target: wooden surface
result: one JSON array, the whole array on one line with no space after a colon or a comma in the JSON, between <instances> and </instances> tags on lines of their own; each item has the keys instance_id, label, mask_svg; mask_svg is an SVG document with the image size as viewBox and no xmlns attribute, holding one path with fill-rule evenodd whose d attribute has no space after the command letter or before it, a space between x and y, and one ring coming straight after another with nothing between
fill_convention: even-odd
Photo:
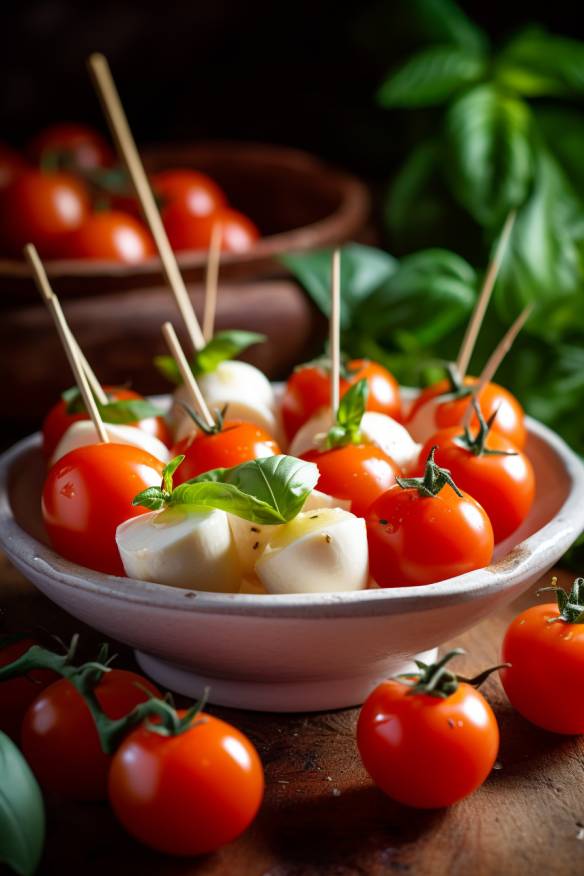
<instances>
[{"instance_id":1,"label":"wooden surface","mask_svg":"<svg viewBox=\"0 0 584 876\"><path fill-rule=\"evenodd\" d=\"M68 804L55 799L48 800L48 838L40 876L139 874L145 876L373 876L402 873L411 876L550 876L581 876L584 872L584 740L554 736L531 726L512 711L496 678L491 678L483 689L499 719L502 741L498 762L486 784L474 795L448 810L425 812L411 810L392 802L373 786L359 761L354 735L357 710L289 716L210 709L245 731L257 746L265 767L267 784L265 800L257 820L241 838L216 853L197 860L179 860L158 855L130 840L116 823L106 804ZM37 624L65 638L80 629L87 653L93 653L98 638L46 600L0 557L0 602L6 632ZM463 645L471 655L459 663L460 669L475 671L496 661L504 628L514 613L536 599L533 592L514 605L493 616L451 644ZM131 657L124 648L119 648L119 665L131 666ZM572 576L560 572L561 581L566 585Z\"/></svg>"}]
</instances>

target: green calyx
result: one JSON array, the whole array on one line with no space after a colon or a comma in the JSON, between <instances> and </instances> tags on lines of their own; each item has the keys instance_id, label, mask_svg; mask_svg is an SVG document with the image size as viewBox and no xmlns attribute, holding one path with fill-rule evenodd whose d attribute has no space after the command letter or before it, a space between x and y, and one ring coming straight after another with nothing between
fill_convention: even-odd
<instances>
[{"instance_id":1,"label":"green calyx","mask_svg":"<svg viewBox=\"0 0 584 876\"><path fill-rule=\"evenodd\" d=\"M455 492L458 496L462 498L463 494L452 479L450 472L446 469L442 468L435 463L434 458L437 447L436 446L431 449L427 460L423 477L403 478L397 477L396 481L399 486L404 489L416 489L421 497L429 498L436 497L440 492L444 486L449 485Z\"/></svg>"},{"instance_id":2,"label":"green calyx","mask_svg":"<svg viewBox=\"0 0 584 876\"><path fill-rule=\"evenodd\" d=\"M411 674L402 674L395 677L398 681L409 686L408 695L424 695L445 699L455 693L461 683L465 683L478 688L494 671L510 666L508 663L496 665L471 678L459 675L447 668L447 664L455 657L466 653L462 648L457 648L450 651L436 663L430 664L418 660L414 661L420 671L419 675Z\"/></svg>"},{"instance_id":3,"label":"green calyx","mask_svg":"<svg viewBox=\"0 0 584 876\"><path fill-rule=\"evenodd\" d=\"M449 395L454 400L466 397L471 395L473 391L472 386L465 384L463 380L461 380L456 364L452 362L448 362L446 365L447 376L449 383L449 389L442 395Z\"/></svg>"},{"instance_id":4,"label":"green calyx","mask_svg":"<svg viewBox=\"0 0 584 876\"><path fill-rule=\"evenodd\" d=\"M233 359L249 347L266 341L266 336L262 334L240 330L218 331L209 342L198 351L190 363L191 370L196 377L213 372L224 361ZM153 363L163 376L176 385L181 385L182 379L179 370L173 358L169 356L156 356Z\"/></svg>"},{"instance_id":5,"label":"green calyx","mask_svg":"<svg viewBox=\"0 0 584 876\"><path fill-rule=\"evenodd\" d=\"M537 595L546 592L555 592L559 611L559 616L548 619L548 623L563 622L571 624L584 624L584 578L579 577L575 579L569 592L557 586L557 578L553 576L551 586L539 589Z\"/></svg>"},{"instance_id":6,"label":"green calyx","mask_svg":"<svg viewBox=\"0 0 584 876\"><path fill-rule=\"evenodd\" d=\"M473 396L471 403L477 417L479 424L478 430L476 435L472 437L469 426L464 426L464 432L453 441L456 445L470 452L476 456L504 456L517 455L517 451L491 449L486 446L486 442L498 412L497 408L486 422L476 396Z\"/></svg>"},{"instance_id":7,"label":"green calyx","mask_svg":"<svg viewBox=\"0 0 584 876\"><path fill-rule=\"evenodd\" d=\"M207 435L212 435L220 433L223 429L224 421L228 405L224 405L222 409L214 409L213 414L213 425L209 426L205 420L186 403L180 402L180 406L184 409L188 416L193 420L200 431Z\"/></svg>"},{"instance_id":8,"label":"green calyx","mask_svg":"<svg viewBox=\"0 0 584 876\"><path fill-rule=\"evenodd\" d=\"M366 409L368 394L368 384L365 378L352 385L341 399L337 411L334 425L329 429L324 438L322 449L327 450L353 444L358 444L362 442L361 430L361 422Z\"/></svg>"},{"instance_id":9,"label":"green calyx","mask_svg":"<svg viewBox=\"0 0 584 876\"><path fill-rule=\"evenodd\" d=\"M102 404L95 398L98 410L103 421L107 423L122 425L127 425L135 423L143 419L162 416L161 410L146 399L132 399L116 400L112 395L108 395L108 404ZM86 409L80 392L77 387L73 387L63 392L61 397L66 405L67 413L71 414L86 413Z\"/></svg>"}]
</instances>

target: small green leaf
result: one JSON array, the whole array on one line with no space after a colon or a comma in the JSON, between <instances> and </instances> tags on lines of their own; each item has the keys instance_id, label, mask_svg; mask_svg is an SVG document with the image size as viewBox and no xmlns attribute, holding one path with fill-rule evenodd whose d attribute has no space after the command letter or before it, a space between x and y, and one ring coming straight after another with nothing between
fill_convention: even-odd
<instances>
[{"instance_id":1,"label":"small green leaf","mask_svg":"<svg viewBox=\"0 0 584 876\"><path fill-rule=\"evenodd\" d=\"M132 424L144 419L162 416L161 410L155 405L145 399L128 399L118 400L112 399L106 404L97 404L101 417L104 422L115 424ZM79 389L75 386L63 392L61 397L65 401L68 414L85 413L85 405Z\"/></svg>"},{"instance_id":2,"label":"small green leaf","mask_svg":"<svg viewBox=\"0 0 584 876\"><path fill-rule=\"evenodd\" d=\"M513 84L522 93L532 96L555 94L584 93L584 42L550 34L539 28L529 27L517 35L505 48L499 57L497 73L498 78L506 84Z\"/></svg>"},{"instance_id":3,"label":"small green leaf","mask_svg":"<svg viewBox=\"0 0 584 876\"><path fill-rule=\"evenodd\" d=\"M377 97L380 104L386 107L414 107L431 106L444 103L462 88L478 81L485 75L487 68L487 59L481 55L455 45L441 45L428 48L415 55L396 71L390 74L380 88Z\"/></svg>"},{"instance_id":4,"label":"small green leaf","mask_svg":"<svg viewBox=\"0 0 584 876\"><path fill-rule=\"evenodd\" d=\"M21 876L32 876L38 867L43 850L45 830L45 818L43 800L39 787L31 771L19 750L7 736L0 732L0 861L5 863Z\"/></svg>"},{"instance_id":5,"label":"small green leaf","mask_svg":"<svg viewBox=\"0 0 584 876\"><path fill-rule=\"evenodd\" d=\"M194 365L194 374L208 373L214 371L221 362L232 359L251 346L266 341L266 336L262 334L239 330L230 330L216 333L212 339L197 353Z\"/></svg>"},{"instance_id":6,"label":"small green leaf","mask_svg":"<svg viewBox=\"0 0 584 876\"><path fill-rule=\"evenodd\" d=\"M169 493L173 492L173 476L175 472L185 459L185 455L182 454L175 457L164 467L162 475L163 475L163 489Z\"/></svg>"},{"instance_id":7,"label":"small green leaf","mask_svg":"<svg viewBox=\"0 0 584 876\"><path fill-rule=\"evenodd\" d=\"M166 355L159 355L154 357L153 363L155 367L159 372L164 377L171 383L175 385L180 385L182 382L182 378L179 370L173 357Z\"/></svg>"},{"instance_id":8,"label":"small green leaf","mask_svg":"<svg viewBox=\"0 0 584 876\"><path fill-rule=\"evenodd\" d=\"M170 500L170 494L160 487L152 486L137 494L132 501L132 505L137 506L144 507L150 510L160 510L166 507Z\"/></svg>"},{"instance_id":9,"label":"small green leaf","mask_svg":"<svg viewBox=\"0 0 584 876\"><path fill-rule=\"evenodd\" d=\"M486 33L473 22L453 0L409 0L408 11L414 15L418 23L419 28L423 30L426 35L437 42L450 42L477 52L484 52L488 47L488 39Z\"/></svg>"}]
</instances>

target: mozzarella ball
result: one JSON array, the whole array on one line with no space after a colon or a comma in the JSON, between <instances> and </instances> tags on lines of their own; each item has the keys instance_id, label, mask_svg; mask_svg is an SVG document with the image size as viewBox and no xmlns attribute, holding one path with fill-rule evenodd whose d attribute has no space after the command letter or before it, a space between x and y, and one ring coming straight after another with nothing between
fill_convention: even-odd
<instances>
[{"instance_id":1,"label":"mozzarella ball","mask_svg":"<svg viewBox=\"0 0 584 876\"><path fill-rule=\"evenodd\" d=\"M103 423L106 433L111 442L117 444L127 444L139 447L163 462L168 462L170 458L169 450L159 439L134 426L117 424ZM75 422L69 427L60 440L50 461L51 466L69 452L80 447L100 443L97 431L91 420L80 420Z\"/></svg>"}]
</instances>

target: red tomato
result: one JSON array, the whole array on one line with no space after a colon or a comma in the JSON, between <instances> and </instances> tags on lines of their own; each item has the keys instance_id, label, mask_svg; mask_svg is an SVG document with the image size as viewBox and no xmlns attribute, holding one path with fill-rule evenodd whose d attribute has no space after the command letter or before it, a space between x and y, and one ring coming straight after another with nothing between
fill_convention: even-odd
<instances>
[{"instance_id":1,"label":"red tomato","mask_svg":"<svg viewBox=\"0 0 584 876\"><path fill-rule=\"evenodd\" d=\"M9 186L20 174L26 170L27 166L23 158L14 150L4 144L0 143L0 191Z\"/></svg>"},{"instance_id":2,"label":"red tomato","mask_svg":"<svg viewBox=\"0 0 584 876\"><path fill-rule=\"evenodd\" d=\"M189 213L194 216L204 217L227 205L226 197L218 185L209 177L202 173L188 169L169 169L151 175L150 179L152 187L157 197L163 202L163 206L173 203L178 203Z\"/></svg>"},{"instance_id":3,"label":"red tomato","mask_svg":"<svg viewBox=\"0 0 584 876\"><path fill-rule=\"evenodd\" d=\"M215 224L220 223L222 228L221 243L221 250L225 252L240 253L249 250L260 236L259 231L249 218L229 207L223 207L206 216L194 216L180 200L169 203L162 211L162 216L171 246L175 251L198 250L208 250Z\"/></svg>"},{"instance_id":4,"label":"red tomato","mask_svg":"<svg viewBox=\"0 0 584 876\"><path fill-rule=\"evenodd\" d=\"M269 434L259 426L247 422L226 420L220 433L207 434L197 431L182 439L172 450L173 457L184 454L185 458L174 475L174 482L177 486L203 473L216 468L229 468L257 458L280 454L281 450Z\"/></svg>"},{"instance_id":5,"label":"red tomato","mask_svg":"<svg viewBox=\"0 0 584 876\"><path fill-rule=\"evenodd\" d=\"M584 623L556 620L560 615L558 608L553 602L530 607L514 619L507 630L502 647L502 658L512 666L501 670L501 679L506 693L514 708L525 718L545 730L563 734L584 734Z\"/></svg>"},{"instance_id":6,"label":"red tomato","mask_svg":"<svg viewBox=\"0 0 584 876\"><path fill-rule=\"evenodd\" d=\"M447 579L487 566L491 562L494 546L493 530L486 513L472 497L464 493L460 497L449 484L445 484L435 496L422 496L417 488L395 485L376 500L366 515L371 575L380 587L418 586Z\"/></svg>"},{"instance_id":7,"label":"red tomato","mask_svg":"<svg viewBox=\"0 0 584 876\"><path fill-rule=\"evenodd\" d=\"M498 412L491 430L509 439L519 450L524 448L526 441L526 434L523 409L515 397L504 388L494 383L489 383L482 389L478 400L486 421L497 411ZM446 401L436 407L430 429L426 428L425 424L421 427L416 424L417 416L422 408L430 401L443 394L450 392L449 380L442 380L423 390L413 404L408 417L408 427L416 441L425 442L432 433L442 429L461 424L469 402L469 395L450 401ZM478 381L473 377L466 377L464 383L470 386ZM474 430L478 427L477 416L473 414L471 426Z\"/></svg>"},{"instance_id":8,"label":"red tomato","mask_svg":"<svg viewBox=\"0 0 584 876\"><path fill-rule=\"evenodd\" d=\"M296 369L287 381L281 407L283 423L288 439L292 440L302 425L321 409L330 405L330 376L327 369L317 365L307 364ZM343 396L351 386L363 379L367 380L368 391L367 400L367 410L380 412L401 421L401 405L398 383L389 371L377 363L362 359L348 361L346 368L351 375L349 379L340 379L340 395Z\"/></svg>"},{"instance_id":9,"label":"red tomato","mask_svg":"<svg viewBox=\"0 0 584 876\"><path fill-rule=\"evenodd\" d=\"M119 211L110 210L95 213L89 216L79 228L62 240L62 255L67 258L115 261L127 264L138 264L155 255L155 245L150 233L140 220L129 214Z\"/></svg>"},{"instance_id":10,"label":"red tomato","mask_svg":"<svg viewBox=\"0 0 584 876\"><path fill-rule=\"evenodd\" d=\"M75 421L88 419L88 415L85 411L71 414L67 412L67 404L61 399L51 409L45 418L42 428L43 438L43 451L45 458L50 459L54 453L60 440L68 429ZM170 431L163 417L150 417L133 424L147 433L155 436L169 447L172 442ZM141 395L128 388L120 387L104 386L103 388L111 401L134 400L143 399Z\"/></svg>"},{"instance_id":11,"label":"red tomato","mask_svg":"<svg viewBox=\"0 0 584 876\"><path fill-rule=\"evenodd\" d=\"M360 713L357 730L357 741L363 764L375 782L388 796L406 805L422 808L437 808L451 805L471 793L483 783L491 771L498 752L499 732L495 716L483 696L469 684L459 683L457 690L444 698L421 693L413 693L408 685L395 679L380 684L367 699Z\"/></svg>"},{"instance_id":12,"label":"red tomato","mask_svg":"<svg viewBox=\"0 0 584 876\"><path fill-rule=\"evenodd\" d=\"M19 739L23 716L32 702L46 686L54 682L57 676L49 670L35 670L22 677L0 682L0 730L15 740ZM34 645L39 643L30 638L24 638L3 647L0 653L0 667L8 665L24 654Z\"/></svg>"},{"instance_id":13,"label":"red tomato","mask_svg":"<svg viewBox=\"0 0 584 876\"><path fill-rule=\"evenodd\" d=\"M322 452L313 449L302 455L302 458L317 464L320 474L317 489L337 498L351 501L351 511L358 516L364 516L373 502L395 484L397 476L401 476L402 472L394 460L377 447L370 444L350 444Z\"/></svg>"},{"instance_id":14,"label":"red tomato","mask_svg":"<svg viewBox=\"0 0 584 876\"><path fill-rule=\"evenodd\" d=\"M75 168L87 170L111 166L114 162L114 155L109 145L99 132L85 125L73 123L61 123L50 126L39 133L31 142L29 146L29 153L34 163L40 163L52 154L65 155Z\"/></svg>"},{"instance_id":15,"label":"red tomato","mask_svg":"<svg viewBox=\"0 0 584 876\"><path fill-rule=\"evenodd\" d=\"M160 484L163 464L145 451L130 445L108 443L80 447L65 455L50 469L43 489L42 508L44 523L52 545L57 552L70 561L109 574L123 576L124 571L115 540L115 533L119 524L132 517L144 513L146 509L132 505L132 501L137 494L148 487Z\"/></svg>"},{"instance_id":16,"label":"red tomato","mask_svg":"<svg viewBox=\"0 0 584 876\"><path fill-rule=\"evenodd\" d=\"M76 800L98 800L107 797L107 780L112 758L102 751L94 720L84 700L69 680L61 679L48 687L36 698L25 715L22 730L22 749L26 759L43 789ZM137 673L113 669L106 673L95 689L97 700L108 717L115 719L123 718L136 706L148 700L148 694L138 684L159 697L160 693L151 683Z\"/></svg>"},{"instance_id":17,"label":"red tomato","mask_svg":"<svg viewBox=\"0 0 584 876\"><path fill-rule=\"evenodd\" d=\"M511 442L501 435L490 432L486 439L485 448L492 451L503 451L505 455L474 454L472 450L460 446L455 442L462 436L459 426L439 431L427 441L420 454L419 461L420 475L423 471L424 464L433 446L437 447L435 458L437 465L449 470L458 487L473 497L483 507L491 522L496 543L505 539L517 529L527 516L531 508L535 494L535 477L531 463L525 454L517 450Z\"/></svg>"},{"instance_id":18,"label":"red tomato","mask_svg":"<svg viewBox=\"0 0 584 876\"><path fill-rule=\"evenodd\" d=\"M28 170L20 175L3 193L1 224L2 236L7 246L14 254L21 255L25 244L34 243L41 255L50 258L58 256L63 237L80 226L88 216L90 207L89 195L82 181L67 173L44 173L39 170Z\"/></svg>"},{"instance_id":19,"label":"red tomato","mask_svg":"<svg viewBox=\"0 0 584 876\"><path fill-rule=\"evenodd\" d=\"M234 727L210 715L199 713L192 727L175 736L163 736L142 726L126 738L114 756L109 778L109 798L114 812L126 830L138 840L155 849L172 855L193 856L210 852L231 841L245 830L255 817L263 796L264 783L262 766L256 751L249 740Z\"/></svg>"}]
</instances>

